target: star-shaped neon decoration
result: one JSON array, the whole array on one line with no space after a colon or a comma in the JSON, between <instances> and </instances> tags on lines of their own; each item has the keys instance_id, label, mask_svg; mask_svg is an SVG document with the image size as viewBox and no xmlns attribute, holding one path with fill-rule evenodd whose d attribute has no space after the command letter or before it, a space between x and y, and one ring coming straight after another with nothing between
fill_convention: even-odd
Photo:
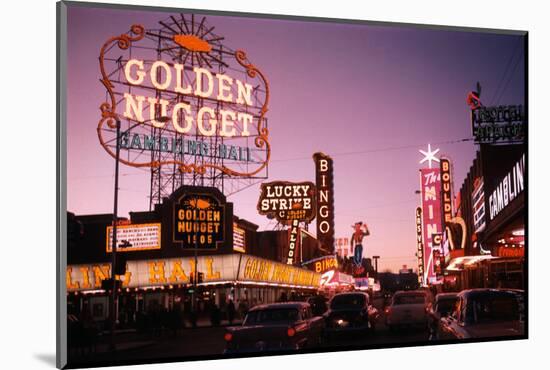
<instances>
[{"instance_id":1,"label":"star-shaped neon decoration","mask_svg":"<svg viewBox=\"0 0 550 370\"><path fill-rule=\"evenodd\" d=\"M439 162L441 161L437 158L435 156L439 151L441 149L436 149L432 152L430 143L429 145L428 143L428 151L419 150L420 153L424 155L424 157L419 163L421 164L427 161L428 161L429 168L432 168L432 161Z\"/></svg>"}]
</instances>

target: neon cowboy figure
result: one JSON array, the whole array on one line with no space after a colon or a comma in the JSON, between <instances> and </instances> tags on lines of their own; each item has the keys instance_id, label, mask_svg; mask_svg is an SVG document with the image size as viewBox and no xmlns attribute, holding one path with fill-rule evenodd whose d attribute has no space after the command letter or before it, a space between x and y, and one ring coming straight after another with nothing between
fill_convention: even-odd
<instances>
[{"instance_id":1,"label":"neon cowboy figure","mask_svg":"<svg viewBox=\"0 0 550 370\"><path fill-rule=\"evenodd\" d=\"M362 261L362 257L363 251L362 241L364 237L370 235L370 233L367 225L362 222L356 222L354 226L354 232L351 237L350 245L354 247L354 255L353 260L356 266L360 266Z\"/></svg>"}]
</instances>

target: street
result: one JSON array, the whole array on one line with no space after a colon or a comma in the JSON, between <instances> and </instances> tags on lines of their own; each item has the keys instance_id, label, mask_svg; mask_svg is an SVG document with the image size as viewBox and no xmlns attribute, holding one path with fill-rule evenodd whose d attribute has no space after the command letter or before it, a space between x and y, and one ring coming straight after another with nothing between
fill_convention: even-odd
<instances>
[{"instance_id":1,"label":"street","mask_svg":"<svg viewBox=\"0 0 550 370\"><path fill-rule=\"evenodd\" d=\"M115 354L107 351L82 355L73 356L71 363L76 365L80 362L89 365L96 362L101 363L106 361L135 362L144 362L154 360L181 360L186 358L191 359L197 357L222 355L225 348L224 334L225 327L203 327L201 328L189 328L181 330L176 337L170 332L165 332L158 337L152 338L141 335L129 336L130 344L127 349L120 350ZM384 324L382 300L375 300L374 303L381 313L374 332L359 336L339 337L317 348L327 349L341 347L349 347L354 348L384 345L422 343L428 340L428 330L415 328L392 331Z\"/></svg>"}]
</instances>

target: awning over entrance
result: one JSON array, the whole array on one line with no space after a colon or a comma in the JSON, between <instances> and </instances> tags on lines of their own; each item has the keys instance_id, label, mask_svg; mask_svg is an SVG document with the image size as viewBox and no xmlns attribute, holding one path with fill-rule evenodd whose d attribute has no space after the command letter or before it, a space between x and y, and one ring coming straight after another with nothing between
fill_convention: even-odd
<instances>
[{"instance_id":1,"label":"awning over entrance","mask_svg":"<svg viewBox=\"0 0 550 370\"><path fill-rule=\"evenodd\" d=\"M500 258L489 255L479 255L477 256L468 256L458 257L451 260L445 270L451 272L455 272L462 271L469 267L473 267L479 263L483 261L496 259Z\"/></svg>"}]
</instances>

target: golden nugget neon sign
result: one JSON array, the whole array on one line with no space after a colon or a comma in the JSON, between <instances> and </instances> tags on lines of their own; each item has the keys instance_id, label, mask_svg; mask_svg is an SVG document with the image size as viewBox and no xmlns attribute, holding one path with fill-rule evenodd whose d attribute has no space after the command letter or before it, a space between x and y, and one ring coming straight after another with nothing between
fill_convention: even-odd
<instances>
[{"instance_id":1,"label":"golden nugget neon sign","mask_svg":"<svg viewBox=\"0 0 550 370\"><path fill-rule=\"evenodd\" d=\"M120 162L133 167L159 167L163 165L176 165L181 172L204 174L209 168L221 171L228 175L245 177L257 174L267 166L270 156L270 147L265 115L268 109L269 95L269 85L263 73L249 61L244 50L232 51L215 41L223 38L208 38L208 32L184 30L185 22L167 26L172 35L168 36L165 31L147 30L142 25L133 25L128 33L109 38L100 50L100 61L101 81L107 90L108 98L100 107L101 115L97 130L100 143L110 156L116 158L112 135L117 121L124 119L129 122L128 129L123 131L118 141L121 149L141 154L145 151L170 153L169 157L164 156L162 160L147 159L148 155L121 156ZM226 160L196 161L195 157L214 158ZM206 139L214 137L221 138L214 144ZM230 145L224 144L223 139L231 139ZM130 49L135 43L140 49Z\"/></svg>"}]
</instances>

